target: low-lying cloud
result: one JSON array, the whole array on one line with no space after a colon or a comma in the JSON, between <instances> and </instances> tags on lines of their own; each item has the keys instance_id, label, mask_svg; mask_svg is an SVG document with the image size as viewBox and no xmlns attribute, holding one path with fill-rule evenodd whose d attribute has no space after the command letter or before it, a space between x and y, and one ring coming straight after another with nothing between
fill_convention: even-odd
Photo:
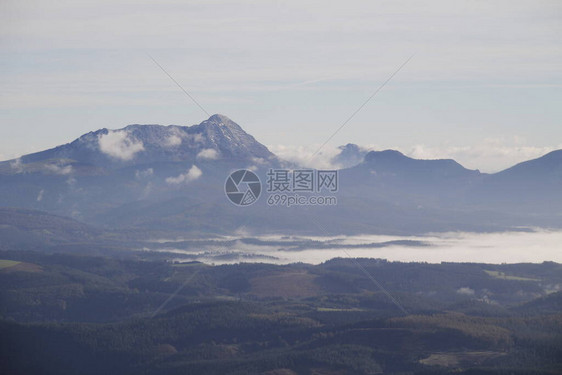
<instances>
[{"instance_id":1,"label":"low-lying cloud","mask_svg":"<svg viewBox=\"0 0 562 375\"><path fill-rule=\"evenodd\" d=\"M195 165L193 165L188 171L175 177L169 177L165 180L167 184L173 185L186 184L197 179L202 176L202 171Z\"/></svg>"},{"instance_id":2,"label":"low-lying cloud","mask_svg":"<svg viewBox=\"0 0 562 375\"><path fill-rule=\"evenodd\" d=\"M63 175L67 175L72 173L73 169L71 165L48 164L47 164L45 166L45 170L50 173L55 174Z\"/></svg>"},{"instance_id":3,"label":"low-lying cloud","mask_svg":"<svg viewBox=\"0 0 562 375\"><path fill-rule=\"evenodd\" d=\"M478 169L484 172L494 173L510 167L521 162L540 157L554 150L562 149L562 144L550 146L533 146L526 143L525 139L519 137L505 138L487 138L476 144L463 146L448 145L438 146L416 145L405 151L405 154L413 158L426 159L437 159L442 158L453 159L470 169Z\"/></svg>"},{"instance_id":4,"label":"low-lying cloud","mask_svg":"<svg viewBox=\"0 0 562 375\"><path fill-rule=\"evenodd\" d=\"M271 241L275 243L282 241L287 242L287 246L273 246L269 244L258 245L238 242L234 245L229 243L234 239L246 238L252 236L246 227L241 227L235 237L225 237L225 243L219 247L224 250L259 257L276 257L267 261L282 264L301 262L312 264L319 264L333 258L344 257L386 259L390 261L439 263L444 262L471 262L497 264L504 263L540 263L545 261L562 262L562 254L559 247L562 242L562 231L537 230L530 232L467 233L463 232L454 232L431 234L424 236L363 235L353 236L300 236L288 238L280 235L268 235L256 237L266 242ZM428 246L417 247L399 244L382 247L356 247L359 244L377 243L401 240L424 241ZM455 291L460 295L473 296L486 292L467 286L462 286ZM290 249L290 242L311 240L315 244L308 249L305 245L297 251ZM547 292L555 292L561 290L560 285L545 285L543 289ZM213 252L217 245L197 247L197 251ZM318 243L337 244L339 247L317 247ZM232 263L240 260L215 260L215 263ZM340 247L349 243L349 249Z\"/></svg>"},{"instance_id":5,"label":"low-lying cloud","mask_svg":"<svg viewBox=\"0 0 562 375\"><path fill-rule=\"evenodd\" d=\"M23 166L23 164L21 158L18 158L11 162L10 163L10 167L14 172L18 173L22 173L24 169Z\"/></svg>"},{"instance_id":6,"label":"low-lying cloud","mask_svg":"<svg viewBox=\"0 0 562 375\"><path fill-rule=\"evenodd\" d=\"M316 168L321 169L332 169L337 167L332 160L340 151L339 147L327 146L323 147L321 151L315 154L315 153L321 145L311 146L299 146L277 145L268 145L267 147L276 155L283 160L293 163L299 166Z\"/></svg>"},{"instance_id":7,"label":"low-lying cloud","mask_svg":"<svg viewBox=\"0 0 562 375\"><path fill-rule=\"evenodd\" d=\"M178 146L182 144L182 139L179 135L175 134L171 134L166 140L166 145L170 147L174 147Z\"/></svg>"},{"instance_id":8,"label":"low-lying cloud","mask_svg":"<svg viewBox=\"0 0 562 375\"><path fill-rule=\"evenodd\" d=\"M136 153L144 150L144 146L142 141L133 138L127 130L111 131L111 130L106 134L101 134L98 139L100 151L114 158L126 161L133 159Z\"/></svg>"},{"instance_id":9,"label":"low-lying cloud","mask_svg":"<svg viewBox=\"0 0 562 375\"><path fill-rule=\"evenodd\" d=\"M148 178L152 176L153 176L154 172L153 168L148 168L144 170L136 170L135 173L135 178L138 180L140 180Z\"/></svg>"},{"instance_id":10,"label":"low-lying cloud","mask_svg":"<svg viewBox=\"0 0 562 375\"><path fill-rule=\"evenodd\" d=\"M215 149L207 148L209 149L204 149L200 151L197 155L197 159L203 159L214 160L218 159L219 155L217 151Z\"/></svg>"},{"instance_id":11,"label":"low-lying cloud","mask_svg":"<svg viewBox=\"0 0 562 375\"><path fill-rule=\"evenodd\" d=\"M456 293L459 294L464 295L468 295L472 296L475 295L475 291L472 289L468 287L462 287L458 289L457 289Z\"/></svg>"},{"instance_id":12,"label":"low-lying cloud","mask_svg":"<svg viewBox=\"0 0 562 375\"><path fill-rule=\"evenodd\" d=\"M415 144L408 146L402 146L383 144L363 144L358 147L363 150L382 150L391 149L399 151L409 157L417 159L453 159L465 167L471 169L476 169L488 173L494 173L513 166L521 162L540 157L552 151L562 149L562 144L546 146L539 146L529 145L523 137L500 137L498 138L486 138L476 143L465 145L442 144L438 145ZM320 145L304 146L268 145L269 149L283 160L288 161L300 166L319 168L324 169L345 167L334 158L341 152L341 147L326 145L321 151L314 155Z\"/></svg>"}]
</instances>

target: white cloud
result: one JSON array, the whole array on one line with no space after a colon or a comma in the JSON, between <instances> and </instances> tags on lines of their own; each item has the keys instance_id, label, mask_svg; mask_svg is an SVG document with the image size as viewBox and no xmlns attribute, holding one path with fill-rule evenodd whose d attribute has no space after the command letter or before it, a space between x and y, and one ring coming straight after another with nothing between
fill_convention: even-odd
<instances>
[{"instance_id":1,"label":"white cloud","mask_svg":"<svg viewBox=\"0 0 562 375\"><path fill-rule=\"evenodd\" d=\"M294 163L299 166L316 168L321 169L330 169L338 167L332 163L332 158L339 153L340 150L336 147L328 145L322 148L319 153L314 153L319 149L320 145L306 146L271 145L270 145L268 145L269 150L282 159L289 162Z\"/></svg>"},{"instance_id":2,"label":"white cloud","mask_svg":"<svg viewBox=\"0 0 562 375\"><path fill-rule=\"evenodd\" d=\"M45 167L46 171L47 171L53 174L67 175L73 172L71 171L73 170L71 165L64 165L62 166L58 164L46 164Z\"/></svg>"},{"instance_id":3,"label":"white cloud","mask_svg":"<svg viewBox=\"0 0 562 375\"><path fill-rule=\"evenodd\" d=\"M126 161L132 159L135 155L137 153L144 150L144 146L142 141L134 139L126 130L115 131L109 130L107 134L101 134L98 139L100 150L104 153L114 158Z\"/></svg>"},{"instance_id":4,"label":"white cloud","mask_svg":"<svg viewBox=\"0 0 562 375\"><path fill-rule=\"evenodd\" d=\"M402 262L427 262L431 263L452 262L472 262L498 264L503 263L540 263L546 261L562 262L562 253L559 248L562 241L562 231L551 231L537 230L533 232L468 233L462 232L456 232L429 234L424 236L407 236L373 235L367 234L355 236L298 236L299 239L307 239L323 242L327 244L365 244L396 240L417 240L426 242L431 246L417 247L399 245L380 248L362 248L348 249L351 257L358 258L376 258ZM281 264L300 262L316 264L345 255L340 247L334 248L328 248L321 250L304 248L297 252L289 250L279 250L279 247L271 248L267 246L249 246L241 248L237 243L236 249L246 253L272 255L278 258ZM473 292L476 297L477 292L466 286L459 288L456 292L462 295L469 295ZM269 235L260 237L266 240L286 241L281 235ZM544 285L546 289L557 291L560 287ZM478 295L490 295L489 290L478 291ZM237 235L244 238L246 233L242 232ZM226 240L237 239L231 237Z\"/></svg>"},{"instance_id":5,"label":"white cloud","mask_svg":"<svg viewBox=\"0 0 562 375\"><path fill-rule=\"evenodd\" d=\"M135 173L135 177L138 181L139 180L151 177L152 176L154 172L153 168L147 168L149 169L141 170L136 170Z\"/></svg>"},{"instance_id":6,"label":"white cloud","mask_svg":"<svg viewBox=\"0 0 562 375\"><path fill-rule=\"evenodd\" d=\"M41 189L36 199L38 201L36 202L41 202L43 198L44 192L43 188L42 191Z\"/></svg>"},{"instance_id":7,"label":"white cloud","mask_svg":"<svg viewBox=\"0 0 562 375\"><path fill-rule=\"evenodd\" d=\"M462 287L456 290L457 293L463 295L471 295L471 296L475 294L475 291L472 289L468 287Z\"/></svg>"},{"instance_id":8,"label":"white cloud","mask_svg":"<svg viewBox=\"0 0 562 375\"><path fill-rule=\"evenodd\" d=\"M202 171L195 165L194 165L185 173L181 174L176 177L170 177L165 180L167 184L174 185L188 183L197 179L202 175Z\"/></svg>"},{"instance_id":9,"label":"white cloud","mask_svg":"<svg viewBox=\"0 0 562 375\"><path fill-rule=\"evenodd\" d=\"M197 158L200 159L205 159L214 160L218 159L219 155L217 151L214 149L209 149L204 149L197 154Z\"/></svg>"},{"instance_id":10,"label":"white cloud","mask_svg":"<svg viewBox=\"0 0 562 375\"><path fill-rule=\"evenodd\" d=\"M173 147L181 145L182 141L182 138L176 134L171 134L166 140L166 145L170 147Z\"/></svg>"},{"instance_id":11,"label":"white cloud","mask_svg":"<svg viewBox=\"0 0 562 375\"><path fill-rule=\"evenodd\" d=\"M21 158L18 158L11 162L10 163L10 167L17 173L22 173L23 171L23 164L21 160Z\"/></svg>"},{"instance_id":12,"label":"white cloud","mask_svg":"<svg viewBox=\"0 0 562 375\"><path fill-rule=\"evenodd\" d=\"M429 146L421 144L412 146L409 150L404 152L408 156L421 159L437 159L442 158L453 159L469 169L478 169L484 172L493 173L510 167L520 162L540 157L553 150L562 149L562 144L551 146L535 146L527 145L525 139L518 137L511 137L509 138L487 138L476 144L461 146L449 145L433 146Z\"/></svg>"},{"instance_id":13,"label":"white cloud","mask_svg":"<svg viewBox=\"0 0 562 375\"><path fill-rule=\"evenodd\" d=\"M518 163L540 157L552 151L562 149L562 144L547 146L537 146L529 145L523 137L514 136L512 137L486 138L476 143L467 145L455 145L448 143L432 145L420 144L409 146L398 146L375 144L359 145L366 150L381 150L392 149L397 150L409 157L419 159L453 159L465 167L471 169L476 169L486 173L494 173L513 166ZM332 162L332 158L341 151L336 147L327 144L316 156L312 156L319 146L303 146L269 145L269 149L282 159L303 166L318 168L339 168L340 166Z\"/></svg>"}]
</instances>

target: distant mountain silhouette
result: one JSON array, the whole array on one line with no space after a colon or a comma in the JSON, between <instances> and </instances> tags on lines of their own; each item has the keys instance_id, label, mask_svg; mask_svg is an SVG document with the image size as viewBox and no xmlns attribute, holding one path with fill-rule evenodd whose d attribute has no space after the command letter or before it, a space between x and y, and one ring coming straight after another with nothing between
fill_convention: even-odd
<instances>
[{"instance_id":1,"label":"distant mountain silhouette","mask_svg":"<svg viewBox=\"0 0 562 375\"><path fill-rule=\"evenodd\" d=\"M480 174L479 171L468 170L452 159L422 160L410 158L395 150L386 150L384 151L372 151L366 154L363 167L367 167L373 172L377 174L389 174L394 176L399 175L410 178L449 178L469 176L474 176Z\"/></svg>"},{"instance_id":2,"label":"distant mountain silhouette","mask_svg":"<svg viewBox=\"0 0 562 375\"><path fill-rule=\"evenodd\" d=\"M562 180L562 150L556 150L536 159L522 162L512 167L495 174L495 178L521 182L525 181L530 182L532 181L541 184L547 182L553 182Z\"/></svg>"},{"instance_id":3,"label":"distant mountain silhouette","mask_svg":"<svg viewBox=\"0 0 562 375\"><path fill-rule=\"evenodd\" d=\"M262 232L317 233L318 225L330 232L347 233L386 233L409 234L456 230L479 231L505 230L523 226L562 227L562 151L554 151L540 158L522 163L498 173L488 174L468 169L451 159L421 160L410 158L395 150L373 151L369 152L352 143L341 147L341 153L334 159L352 167L339 170L338 205L329 207L268 207L265 189L268 169L286 165L236 123L222 115L214 115L196 126L131 125L119 130L102 129L84 135L68 144L0 163L0 206L39 210L110 228L134 228L143 230L226 233L240 229ZM224 191L225 180L233 170L253 169L261 179L263 195L253 206L243 208L236 207L227 200Z\"/></svg>"},{"instance_id":4,"label":"distant mountain silhouette","mask_svg":"<svg viewBox=\"0 0 562 375\"><path fill-rule=\"evenodd\" d=\"M484 183L471 192L471 202L479 202L485 204L489 207L511 213L522 213L542 217L547 213L555 216L554 226L562 221L560 214L562 210L562 150L556 150L536 159L523 162L500 172L486 176Z\"/></svg>"},{"instance_id":5,"label":"distant mountain silhouette","mask_svg":"<svg viewBox=\"0 0 562 375\"><path fill-rule=\"evenodd\" d=\"M64 166L72 166L83 170L85 166L108 168L115 168L146 163L163 162L194 161L202 159L211 160L225 159L230 160L248 160L259 159L268 160L275 157L265 146L258 142L237 124L225 116L217 114L199 124L192 126L130 125L124 128L116 130L101 129L84 135L70 143L44 151L23 156L18 160L3 163L1 171L8 172L10 164L19 163L23 170L38 171L36 163L48 163L48 166L55 166L44 170L44 172L60 172ZM21 172L15 168L14 172Z\"/></svg>"},{"instance_id":6,"label":"distant mountain silhouette","mask_svg":"<svg viewBox=\"0 0 562 375\"><path fill-rule=\"evenodd\" d=\"M339 166L341 168L347 168L352 167L359 164L364 160L365 156L369 151L355 144L350 143L339 147L340 152L335 156L331 160L332 164Z\"/></svg>"}]
</instances>

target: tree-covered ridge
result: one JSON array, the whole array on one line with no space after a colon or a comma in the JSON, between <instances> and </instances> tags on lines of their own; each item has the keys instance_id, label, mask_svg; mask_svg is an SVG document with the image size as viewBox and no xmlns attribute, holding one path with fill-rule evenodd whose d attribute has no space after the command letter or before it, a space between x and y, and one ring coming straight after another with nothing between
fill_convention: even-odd
<instances>
[{"instance_id":1,"label":"tree-covered ridge","mask_svg":"<svg viewBox=\"0 0 562 375\"><path fill-rule=\"evenodd\" d=\"M210 266L199 263L178 263L57 254L50 255L28 252L1 252L0 257L7 266L0 269L0 293L2 372L10 374L172 374L195 373L228 374L258 373L271 374L301 374L444 373L457 371L498 373L555 373L562 370L562 325L561 292L554 292L562 283L562 266L555 263L506 265L402 263L363 259L358 261L392 296L407 311L405 315L350 259L336 259L317 266L302 264L279 266L264 264L246 264Z\"/></svg>"}]
</instances>

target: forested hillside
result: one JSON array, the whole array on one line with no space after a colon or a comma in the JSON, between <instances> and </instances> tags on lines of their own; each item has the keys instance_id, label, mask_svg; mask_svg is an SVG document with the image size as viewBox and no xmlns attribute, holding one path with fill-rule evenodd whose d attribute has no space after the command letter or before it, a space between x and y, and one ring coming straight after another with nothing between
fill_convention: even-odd
<instances>
[{"instance_id":1,"label":"forested hillside","mask_svg":"<svg viewBox=\"0 0 562 375\"><path fill-rule=\"evenodd\" d=\"M562 371L562 308L561 304L562 266L555 263L502 265L397 263L380 260L359 260L359 264L376 282L364 274L351 259L336 259L317 266L298 264L283 266L252 264L210 266L195 262L179 263L25 252L1 252L0 257L0 294L2 374L173 374L196 373L225 374L261 373L268 374L309 374L442 373L454 372L499 374L520 373L554 374Z\"/></svg>"}]
</instances>

